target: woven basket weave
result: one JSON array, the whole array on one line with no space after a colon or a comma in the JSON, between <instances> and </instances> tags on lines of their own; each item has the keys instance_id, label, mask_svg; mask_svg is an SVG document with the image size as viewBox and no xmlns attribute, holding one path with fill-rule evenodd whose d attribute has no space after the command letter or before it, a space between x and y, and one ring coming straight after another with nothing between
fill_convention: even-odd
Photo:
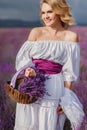
<instances>
[{"instance_id":1,"label":"woven basket weave","mask_svg":"<svg viewBox=\"0 0 87 130\"><path fill-rule=\"evenodd\" d=\"M31 99L28 94L25 94L17 90L16 88L18 88L18 85L22 82L22 78L20 78L16 80L16 86L14 89L13 86L10 86L10 82L9 80L6 84L5 82L5 90L7 95L14 101L19 103L26 104L34 103L34 102L38 100L34 97Z\"/></svg>"}]
</instances>

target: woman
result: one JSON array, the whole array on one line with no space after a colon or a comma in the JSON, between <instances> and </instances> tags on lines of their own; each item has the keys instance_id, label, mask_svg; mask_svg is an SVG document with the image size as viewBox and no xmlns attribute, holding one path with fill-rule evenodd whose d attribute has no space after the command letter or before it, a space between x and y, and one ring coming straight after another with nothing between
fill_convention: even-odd
<instances>
[{"instance_id":1,"label":"woman","mask_svg":"<svg viewBox=\"0 0 87 130\"><path fill-rule=\"evenodd\" d=\"M63 130L63 128L66 116L68 115L65 109L65 107L67 103L64 105L65 102L67 102L67 97L63 98L65 96L67 96L66 93L68 94L68 89L70 92L72 87L72 83L77 80L79 73L79 72L80 50L78 42L78 35L74 32L68 30L69 26L74 24L73 18L71 13L70 12L70 7L65 0L42 0L40 4L41 19L45 26L32 29L27 41L24 43L17 55L16 62L16 67L17 71L22 67L28 64L37 64L41 63L42 71L46 62L49 62L53 64L52 68L51 68L49 63L47 65L45 69L46 69L46 74L48 74L50 78L46 81L45 85L47 90L50 95L45 95L41 100L31 104L21 104L17 103L16 114L15 126L14 130ZM25 72L25 76L29 77L30 76L34 76L36 75L35 70L31 68L27 68ZM78 101L77 101L80 106L81 106L80 102ZM82 110L81 108L82 115L84 115ZM55 64L57 64L57 66L55 69ZM73 130L74 130L73 125L72 126Z\"/></svg>"}]
</instances>

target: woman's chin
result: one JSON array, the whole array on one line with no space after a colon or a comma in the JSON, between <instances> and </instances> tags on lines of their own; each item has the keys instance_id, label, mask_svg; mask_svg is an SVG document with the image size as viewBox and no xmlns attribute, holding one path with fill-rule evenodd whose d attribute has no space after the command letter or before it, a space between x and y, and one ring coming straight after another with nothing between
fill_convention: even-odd
<instances>
[{"instance_id":1,"label":"woman's chin","mask_svg":"<svg viewBox=\"0 0 87 130\"><path fill-rule=\"evenodd\" d=\"M45 23L45 26L52 27L56 25L53 23Z\"/></svg>"}]
</instances>

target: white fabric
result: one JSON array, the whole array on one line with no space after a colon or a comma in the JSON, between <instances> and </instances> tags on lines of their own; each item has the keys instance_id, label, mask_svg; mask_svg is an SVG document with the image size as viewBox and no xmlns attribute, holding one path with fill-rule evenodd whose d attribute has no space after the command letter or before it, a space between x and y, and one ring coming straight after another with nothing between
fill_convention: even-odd
<instances>
[{"instance_id":1,"label":"white fabric","mask_svg":"<svg viewBox=\"0 0 87 130\"><path fill-rule=\"evenodd\" d=\"M80 130L80 126L83 121L85 115L83 111L83 107L75 93L71 90L67 88L65 88L65 92L64 96L60 98L60 104L64 112L69 120L70 120L71 124L72 130Z\"/></svg>"},{"instance_id":2,"label":"white fabric","mask_svg":"<svg viewBox=\"0 0 87 130\"><path fill-rule=\"evenodd\" d=\"M60 115L59 116L56 112L57 107L59 103L59 99L63 96L65 92L64 85L64 81L76 81L78 77L79 73L79 68L80 52L80 48L78 43L73 42L59 41L54 41L51 40L47 41L33 41L35 42L27 41L25 42L19 51L17 55L16 62L16 69L18 70L25 65L30 63L32 62L32 58L35 59L45 59L50 60L63 65L63 67L62 72L58 74L54 74L50 75L50 79L46 81L46 88L48 92L51 96L49 96L45 95L43 99L32 104L27 105L21 104L17 104L15 126L14 130L63 130L63 125L65 120L65 116L64 114Z\"/></svg>"}]
</instances>

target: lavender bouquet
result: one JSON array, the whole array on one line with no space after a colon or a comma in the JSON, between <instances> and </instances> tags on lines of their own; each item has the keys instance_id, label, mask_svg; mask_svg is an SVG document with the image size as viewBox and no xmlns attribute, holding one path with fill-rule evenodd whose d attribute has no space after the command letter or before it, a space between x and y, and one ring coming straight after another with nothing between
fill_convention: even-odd
<instances>
[{"instance_id":1,"label":"lavender bouquet","mask_svg":"<svg viewBox=\"0 0 87 130\"><path fill-rule=\"evenodd\" d=\"M45 81L50 78L46 75L45 75L43 71L37 70L36 68L32 68L35 70L36 74L36 76L34 77L28 77L24 76L22 82L19 84L18 89L20 92L25 93L28 95L29 95L30 99L34 98L39 99L37 98L42 98L45 94L49 95L45 87Z\"/></svg>"}]
</instances>

